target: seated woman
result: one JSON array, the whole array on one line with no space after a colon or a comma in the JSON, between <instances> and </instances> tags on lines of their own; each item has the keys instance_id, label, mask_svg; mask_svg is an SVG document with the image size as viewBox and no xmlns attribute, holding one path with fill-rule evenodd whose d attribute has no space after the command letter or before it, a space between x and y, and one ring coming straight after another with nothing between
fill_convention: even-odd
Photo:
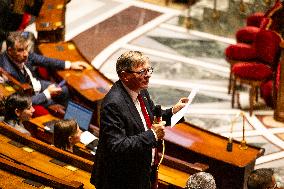
<instances>
[{"instance_id":1,"label":"seated woman","mask_svg":"<svg viewBox=\"0 0 284 189\"><path fill-rule=\"evenodd\" d=\"M17 130L28 135L32 135L31 134L27 129L26 130L23 124L24 121L28 121L32 116L34 111L34 109L32 106L32 101L31 97L24 94L16 93L14 93L1 101L1 109L3 112L4 118L4 122L6 123Z\"/></svg>"},{"instance_id":2,"label":"seated woman","mask_svg":"<svg viewBox=\"0 0 284 189\"><path fill-rule=\"evenodd\" d=\"M73 152L73 147L76 143L80 142L80 137L82 132L79 127L79 126L76 121L71 119L72 120L60 120L54 124L54 145L59 148L68 151Z\"/></svg>"}]
</instances>

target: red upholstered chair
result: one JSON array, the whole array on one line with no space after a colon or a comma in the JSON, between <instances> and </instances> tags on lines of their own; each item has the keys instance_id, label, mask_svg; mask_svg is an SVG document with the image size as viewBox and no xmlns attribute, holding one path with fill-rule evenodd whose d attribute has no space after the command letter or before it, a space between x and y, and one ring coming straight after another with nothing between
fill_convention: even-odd
<instances>
[{"instance_id":1,"label":"red upholstered chair","mask_svg":"<svg viewBox=\"0 0 284 189\"><path fill-rule=\"evenodd\" d=\"M236 39L238 43L245 43L252 44L255 39L256 34L262 29L269 29L269 27L270 19L265 17L263 19L262 17L261 23L259 27L253 26L247 26L240 29L236 32Z\"/></svg>"},{"instance_id":2,"label":"red upholstered chair","mask_svg":"<svg viewBox=\"0 0 284 189\"><path fill-rule=\"evenodd\" d=\"M49 114L49 111L47 109L40 105L33 105L33 107L35 110L33 114L33 117L37 117Z\"/></svg>"},{"instance_id":3,"label":"red upholstered chair","mask_svg":"<svg viewBox=\"0 0 284 189\"><path fill-rule=\"evenodd\" d=\"M263 44L269 43L269 41L265 41L265 39L260 39L262 38L258 37L258 41L257 41L252 44L243 43L239 43L232 45L228 46L225 50L225 55L228 63L230 63L230 71L231 69L232 71L232 67L236 62L243 61L250 61L256 59L257 55L257 48L260 49L260 45ZM232 78L231 71L230 72L230 76L229 81L228 92L230 95L232 84ZM264 33L262 32L259 36L261 36ZM265 49L263 53L267 53L265 51ZM259 32L263 30L259 30Z\"/></svg>"},{"instance_id":4,"label":"red upholstered chair","mask_svg":"<svg viewBox=\"0 0 284 189\"><path fill-rule=\"evenodd\" d=\"M270 19L274 14L274 13L282 7L280 0L276 0L274 6L267 10L265 14L263 13L256 13L252 15L247 18L247 25L244 27L239 29L236 33L236 38L237 42L248 43L253 43L254 40L257 33L262 29L270 29L270 27L272 20Z\"/></svg>"},{"instance_id":5,"label":"red upholstered chair","mask_svg":"<svg viewBox=\"0 0 284 189\"><path fill-rule=\"evenodd\" d=\"M272 79L276 68L276 64L278 63L280 54L280 48L279 43L280 45L281 40L280 36L276 33L272 31L266 30L262 30L257 33L255 40L253 44L250 48L250 52L249 56L245 57L246 59L242 61L237 61L232 65L231 70L231 78L233 82L232 87L232 107L234 107L235 101L235 97L236 87L237 83L242 84L246 84L250 86L250 90L249 94L250 98L250 114L252 114L254 100L257 100L258 94L258 90L262 83ZM255 53L255 57L251 57L253 53Z\"/></svg>"}]
</instances>

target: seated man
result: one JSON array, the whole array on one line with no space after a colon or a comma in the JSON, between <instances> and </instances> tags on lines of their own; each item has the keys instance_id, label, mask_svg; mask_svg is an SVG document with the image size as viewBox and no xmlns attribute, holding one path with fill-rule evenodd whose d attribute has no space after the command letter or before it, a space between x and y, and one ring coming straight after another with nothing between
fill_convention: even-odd
<instances>
[{"instance_id":1,"label":"seated man","mask_svg":"<svg viewBox=\"0 0 284 189\"><path fill-rule=\"evenodd\" d=\"M186 184L186 189L216 189L216 186L214 178L210 173L203 172L199 172L190 176Z\"/></svg>"},{"instance_id":2,"label":"seated man","mask_svg":"<svg viewBox=\"0 0 284 189\"><path fill-rule=\"evenodd\" d=\"M251 173L248 178L247 185L248 189L280 189L277 185L274 176L274 172L272 169L266 168L261 168L253 171Z\"/></svg>"},{"instance_id":3,"label":"seated man","mask_svg":"<svg viewBox=\"0 0 284 189\"><path fill-rule=\"evenodd\" d=\"M48 81L42 80L37 77L35 71L37 66L43 66L48 68L61 69L70 69L81 70L91 66L85 62L72 62L59 60L42 56L30 51L30 40L26 32L11 32L7 38L6 42L7 44L7 49L0 57L0 67L3 68L20 82L23 83L28 83L32 86L33 90L32 103L35 105L42 105L46 107L57 102L61 104L65 105L68 98L68 91L66 86L60 87Z\"/></svg>"}]
</instances>

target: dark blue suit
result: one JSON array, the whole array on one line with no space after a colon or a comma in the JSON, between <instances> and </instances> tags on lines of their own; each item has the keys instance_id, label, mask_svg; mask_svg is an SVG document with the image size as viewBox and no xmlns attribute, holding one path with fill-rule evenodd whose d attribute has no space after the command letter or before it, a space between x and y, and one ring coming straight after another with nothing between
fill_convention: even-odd
<instances>
[{"instance_id":1,"label":"dark blue suit","mask_svg":"<svg viewBox=\"0 0 284 189\"><path fill-rule=\"evenodd\" d=\"M26 66L31 72L35 78L39 78L36 73L36 68L37 66L41 66L54 69L64 69L65 67L65 62L61 60L50 58L45 57L37 54L35 53L30 53L27 61L25 64ZM0 55L0 67L1 67L9 73L16 79L20 82L22 83L26 83L28 82L24 75L15 64L11 61L6 52ZM40 104L46 106L55 103L51 100L47 100L46 96L42 93L51 83L51 82L43 80L39 80L41 84L41 90L38 94L34 94L32 97L32 103L35 104ZM57 98L65 101L68 95L68 91L66 87L62 87L63 93L59 96Z\"/></svg>"},{"instance_id":2,"label":"dark blue suit","mask_svg":"<svg viewBox=\"0 0 284 189\"><path fill-rule=\"evenodd\" d=\"M91 182L95 185L97 189L150 189L150 178L152 154L152 147L157 146L154 133L150 130L145 131L142 121L133 101L124 87L121 81L117 81L113 86L102 102L100 118L100 127L99 142L93 170L91 178ZM154 105L148 94L147 90L142 90L141 93L151 120L153 122L153 113ZM167 125L170 125L170 118L172 114L171 108L162 112L163 116L163 120L167 121Z\"/></svg>"}]
</instances>

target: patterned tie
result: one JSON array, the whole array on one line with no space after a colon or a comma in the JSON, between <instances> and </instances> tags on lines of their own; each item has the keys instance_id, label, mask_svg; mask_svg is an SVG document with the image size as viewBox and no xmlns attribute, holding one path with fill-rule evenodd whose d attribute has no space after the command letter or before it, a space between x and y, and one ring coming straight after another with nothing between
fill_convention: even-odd
<instances>
[{"instance_id":1,"label":"patterned tie","mask_svg":"<svg viewBox=\"0 0 284 189\"><path fill-rule=\"evenodd\" d=\"M31 85L32 84L31 79L27 72L25 68L23 68L22 72L24 76L25 80L25 83L27 83Z\"/></svg>"},{"instance_id":2,"label":"patterned tie","mask_svg":"<svg viewBox=\"0 0 284 189\"><path fill-rule=\"evenodd\" d=\"M150 129L151 129L152 125L150 118L146 110L145 104L143 100L141 95L139 94L137 98L138 98L140 105L142 113L146 122L147 127Z\"/></svg>"}]
</instances>

